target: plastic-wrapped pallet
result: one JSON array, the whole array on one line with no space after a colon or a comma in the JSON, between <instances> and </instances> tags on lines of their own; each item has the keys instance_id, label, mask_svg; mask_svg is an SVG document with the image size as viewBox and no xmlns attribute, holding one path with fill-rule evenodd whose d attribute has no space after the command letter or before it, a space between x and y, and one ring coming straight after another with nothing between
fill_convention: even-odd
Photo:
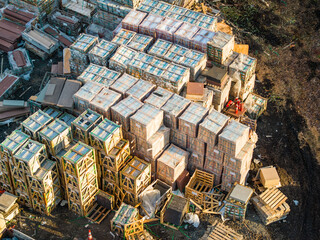
<instances>
[{"instance_id":1,"label":"plastic-wrapped pallet","mask_svg":"<svg viewBox=\"0 0 320 240\"><path fill-rule=\"evenodd\" d=\"M98 43L98 37L93 36L85 34L81 34L77 39L70 47L71 56L70 61L70 65L71 71L77 74L78 74L82 73L89 63L89 60L87 55L90 50Z\"/></svg>"},{"instance_id":2,"label":"plastic-wrapped pallet","mask_svg":"<svg viewBox=\"0 0 320 240\"><path fill-rule=\"evenodd\" d=\"M170 64L170 63L162 59L158 58L155 57L153 61L149 63L148 67L146 68L144 72L144 76L146 80L155 84L158 86L164 86L164 84L162 78L161 78L162 76L166 71Z\"/></svg>"},{"instance_id":3,"label":"plastic-wrapped pallet","mask_svg":"<svg viewBox=\"0 0 320 240\"><path fill-rule=\"evenodd\" d=\"M155 14L160 16L167 17L165 16L169 13L172 6L173 5L160 1L153 9L151 12L153 14Z\"/></svg>"},{"instance_id":4,"label":"plastic-wrapped pallet","mask_svg":"<svg viewBox=\"0 0 320 240\"><path fill-rule=\"evenodd\" d=\"M148 104L144 104L134 115L130 117L130 128L132 133L136 135L136 136L145 140L148 140L161 126L163 122L163 111L156 108Z\"/></svg>"},{"instance_id":5,"label":"plastic-wrapped pallet","mask_svg":"<svg viewBox=\"0 0 320 240\"><path fill-rule=\"evenodd\" d=\"M108 65L108 61L116 50L118 46L116 45L118 44L112 43L110 42L105 40L101 40L99 44L97 44L91 51L90 49L89 56L90 62L96 64L103 66L107 66Z\"/></svg>"},{"instance_id":6,"label":"plastic-wrapped pallet","mask_svg":"<svg viewBox=\"0 0 320 240\"><path fill-rule=\"evenodd\" d=\"M186 151L172 144L161 154L161 155L157 160L157 178L163 181L172 186L177 179L184 170L186 169L188 162L189 153Z\"/></svg>"},{"instance_id":7,"label":"plastic-wrapped pallet","mask_svg":"<svg viewBox=\"0 0 320 240\"><path fill-rule=\"evenodd\" d=\"M137 53L136 51L127 47L122 45L122 46L119 47L116 52L111 58L109 62L109 67L112 69L121 73L125 73L127 69L129 63L134 57Z\"/></svg>"},{"instance_id":8,"label":"plastic-wrapped pallet","mask_svg":"<svg viewBox=\"0 0 320 240\"><path fill-rule=\"evenodd\" d=\"M174 94L161 108L164 112L164 124L168 127L172 129L178 129L178 118L189 105L191 101L176 94Z\"/></svg>"},{"instance_id":9,"label":"plastic-wrapped pallet","mask_svg":"<svg viewBox=\"0 0 320 240\"><path fill-rule=\"evenodd\" d=\"M113 14L98 9L96 13L92 16L92 22L101 26L103 26L111 30L115 29L120 23L121 25L122 18Z\"/></svg>"},{"instance_id":10,"label":"plastic-wrapped pallet","mask_svg":"<svg viewBox=\"0 0 320 240\"><path fill-rule=\"evenodd\" d=\"M125 29L121 29L117 35L112 39L112 42L117 44L120 45L124 44L125 45L129 43L133 38L136 34L134 31L127 30Z\"/></svg>"},{"instance_id":11,"label":"plastic-wrapped pallet","mask_svg":"<svg viewBox=\"0 0 320 240\"><path fill-rule=\"evenodd\" d=\"M170 18L176 20L180 20L180 22L183 17L183 15L177 14L171 11L170 11L168 12L167 12L165 16L167 17L165 18Z\"/></svg>"},{"instance_id":12,"label":"plastic-wrapped pallet","mask_svg":"<svg viewBox=\"0 0 320 240\"><path fill-rule=\"evenodd\" d=\"M146 52L149 49L153 42L153 38L152 37L140 34L136 34L128 44L127 42L127 46L134 49L134 50L142 52Z\"/></svg>"},{"instance_id":13,"label":"plastic-wrapped pallet","mask_svg":"<svg viewBox=\"0 0 320 240\"><path fill-rule=\"evenodd\" d=\"M173 63L171 63L161 77L163 81L162 84L163 87L175 93L180 93L185 84L189 81L190 77L190 69L186 67Z\"/></svg>"},{"instance_id":14,"label":"plastic-wrapped pallet","mask_svg":"<svg viewBox=\"0 0 320 240\"><path fill-rule=\"evenodd\" d=\"M164 39L158 39L148 51L149 54L159 57L163 58L166 54L173 44L171 42L163 40Z\"/></svg>"},{"instance_id":15,"label":"plastic-wrapped pallet","mask_svg":"<svg viewBox=\"0 0 320 240\"><path fill-rule=\"evenodd\" d=\"M188 23L193 24L195 25L198 21L201 15L201 13L195 11L189 10L188 9L184 15L181 20Z\"/></svg>"},{"instance_id":16,"label":"plastic-wrapped pallet","mask_svg":"<svg viewBox=\"0 0 320 240\"><path fill-rule=\"evenodd\" d=\"M188 53L189 49L179 45L175 44L173 44L169 49L166 54L165 54L163 58L169 61L174 62L180 64L183 60L186 54Z\"/></svg>"},{"instance_id":17,"label":"plastic-wrapped pallet","mask_svg":"<svg viewBox=\"0 0 320 240\"><path fill-rule=\"evenodd\" d=\"M137 8L140 2L140 0L114 0L117 2L123 5L128 6L131 8L135 9L136 8Z\"/></svg>"},{"instance_id":18,"label":"plastic-wrapped pallet","mask_svg":"<svg viewBox=\"0 0 320 240\"><path fill-rule=\"evenodd\" d=\"M89 81L95 81L95 78L100 78L98 77L102 75L105 70L105 67L98 65L94 64L90 64L81 74L77 79L83 83L85 83Z\"/></svg>"},{"instance_id":19,"label":"plastic-wrapped pallet","mask_svg":"<svg viewBox=\"0 0 320 240\"><path fill-rule=\"evenodd\" d=\"M142 101L150 95L152 91L156 88L156 85L153 84L147 81L141 79L135 83L126 93L127 95L132 96Z\"/></svg>"},{"instance_id":20,"label":"plastic-wrapped pallet","mask_svg":"<svg viewBox=\"0 0 320 240\"><path fill-rule=\"evenodd\" d=\"M110 119L110 111L111 107L121 100L121 94L106 88L103 88L90 102L90 109L91 109L101 114L108 119Z\"/></svg>"},{"instance_id":21,"label":"plastic-wrapped pallet","mask_svg":"<svg viewBox=\"0 0 320 240\"><path fill-rule=\"evenodd\" d=\"M155 57L151 55L141 52L140 52L129 62L128 66L127 71L129 74L138 78L145 78L145 70L154 59Z\"/></svg>"},{"instance_id":22,"label":"plastic-wrapped pallet","mask_svg":"<svg viewBox=\"0 0 320 240\"><path fill-rule=\"evenodd\" d=\"M168 18L167 18L161 22L162 23L158 25L156 29L156 38L160 38L171 42L174 42L174 33L181 27L182 23L181 21L176 20Z\"/></svg>"},{"instance_id":23,"label":"plastic-wrapped pallet","mask_svg":"<svg viewBox=\"0 0 320 240\"><path fill-rule=\"evenodd\" d=\"M181 116L179 118L179 130L188 135L189 136L196 138L198 134L198 127L200 123L208 113L208 109L205 108L200 105L195 103L191 103Z\"/></svg>"},{"instance_id":24,"label":"plastic-wrapped pallet","mask_svg":"<svg viewBox=\"0 0 320 240\"><path fill-rule=\"evenodd\" d=\"M222 132L218 137L219 138L218 143L218 149L231 156L235 156L238 154L249 139L249 127L233 120L231 120L229 124L226 126Z\"/></svg>"},{"instance_id":25,"label":"plastic-wrapped pallet","mask_svg":"<svg viewBox=\"0 0 320 240\"><path fill-rule=\"evenodd\" d=\"M139 11L133 10L131 10L126 16L123 20L122 23L122 27L125 29L130 30L136 32L138 32L139 26L144 19L147 15L148 14Z\"/></svg>"},{"instance_id":26,"label":"plastic-wrapped pallet","mask_svg":"<svg viewBox=\"0 0 320 240\"><path fill-rule=\"evenodd\" d=\"M245 84L254 74L255 72L257 62L256 59L244 54L239 54L238 56L229 67L229 75L236 79L241 80L241 82Z\"/></svg>"},{"instance_id":27,"label":"plastic-wrapped pallet","mask_svg":"<svg viewBox=\"0 0 320 240\"><path fill-rule=\"evenodd\" d=\"M214 96L213 97L213 105L215 109L216 110L220 112L221 112L228 101L229 97L229 94L231 86L231 79L229 78L223 88L222 88L218 86L208 86L209 89L213 91Z\"/></svg>"},{"instance_id":28,"label":"plastic-wrapped pallet","mask_svg":"<svg viewBox=\"0 0 320 240\"><path fill-rule=\"evenodd\" d=\"M198 21L194 24L201 28L209 30L216 31L217 23L217 19L216 17L204 14L200 14L199 18L198 16Z\"/></svg>"},{"instance_id":29,"label":"plastic-wrapped pallet","mask_svg":"<svg viewBox=\"0 0 320 240\"><path fill-rule=\"evenodd\" d=\"M234 48L234 44L235 40L234 41L234 36L218 31L211 41L208 42L207 47L207 54L209 59L220 64L223 64L228 57L232 54Z\"/></svg>"},{"instance_id":30,"label":"plastic-wrapped pallet","mask_svg":"<svg viewBox=\"0 0 320 240\"><path fill-rule=\"evenodd\" d=\"M104 72L101 74L99 79L95 79L94 81L102 84L107 87L108 87L117 79L121 76L121 73L120 73L116 71L111 70L107 68L105 68L105 72Z\"/></svg>"},{"instance_id":31,"label":"plastic-wrapped pallet","mask_svg":"<svg viewBox=\"0 0 320 240\"><path fill-rule=\"evenodd\" d=\"M190 48L197 50L204 53L207 53L207 43L212 40L216 33L212 31L204 29L200 29L193 37L192 41L191 42L191 46Z\"/></svg>"},{"instance_id":32,"label":"plastic-wrapped pallet","mask_svg":"<svg viewBox=\"0 0 320 240\"><path fill-rule=\"evenodd\" d=\"M214 146L216 145L218 139L217 137L221 132L222 130L226 125L228 123L229 117L217 111L213 110L213 111L209 113L209 114L199 126L199 136L198 138L209 145Z\"/></svg>"},{"instance_id":33,"label":"plastic-wrapped pallet","mask_svg":"<svg viewBox=\"0 0 320 240\"><path fill-rule=\"evenodd\" d=\"M253 154L253 151L255 147L255 143L253 141L249 140L247 142L238 154L234 157L227 154L224 155L224 166L228 168L237 172L242 172L246 171L250 169L251 162Z\"/></svg>"},{"instance_id":34,"label":"plastic-wrapped pallet","mask_svg":"<svg viewBox=\"0 0 320 240\"><path fill-rule=\"evenodd\" d=\"M190 68L190 81L195 81L198 76L201 72L206 66L206 63L207 59L206 54L194 50L190 50L185 56L183 60L179 63L182 65Z\"/></svg>"},{"instance_id":35,"label":"plastic-wrapped pallet","mask_svg":"<svg viewBox=\"0 0 320 240\"><path fill-rule=\"evenodd\" d=\"M149 14L139 26L139 33L150 36L154 38L156 38L156 29L159 24L164 20L164 18L160 16L152 14Z\"/></svg>"},{"instance_id":36,"label":"plastic-wrapped pallet","mask_svg":"<svg viewBox=\"0 0 320 240\"><path fill-rule=\"evenodd\" d=\"M97 7L102 10L115 15L123 18L124 17L132 10L131 8L124 6L126 5L120 4L119 3L109 0L97 0Z\"/></svg>"},{"instance_id":37,"label":"plastic-wrapped pallet","mask_svg":"<svg viewBox=\"0 0 320 240\"><path fill-rule=\"evenodd\" d=\"M192 25L188 23L183 23L179 29L174 33L174 43L177 44L184 46L188 48L191 48L192 44L192 40L194 36L200 29L196 26Z\"/></svg>"},{"instance_id":38,"label":"plastic-wrapped pallet","mask_svg":"<svg viewBox=\"0 0 320 240\"><path fill-rule=\"evenodd\" d=\"M210 155L206 155L205 159L204 168L207 171L211 173L215 176L214 181L215 185L217 185L221 183L221 178L223 169L224 153L214 148L207 148L207 154L209 151Z\"/></svg>"},{"instance_id":39,"label":"plastic-wrapped pallet","mask_svg":"<svg viewBox=\"0 0 320 240\"><path fill-rule=\"evenodd\" d=\"M160 109L171 97L173 94L173 93L164 89L160 87L159 87L154 91L150 94L150 95L144 102L149 104L155 107Z\"/></svg>"},{"instance_id":40,"label":"plastic-wrapped pallet","mask_svg":"<svg viewBox=\"0 0 320 240\"><path fill-rule=\"evenodd\" d=\"M236 182L239 184L244 185L247 179L249 170L241 172L236 172L231 169L227 167L224 167L223 170L222 178L221 183L221 189L225 191L230 191Z\"/></svg>"},{"instance_id":41,"label":"plastic-wrapped pallet","mask_svg":"<svg viewBox=\"0 0 320 240\"><path fill-rule=\"evenodd\" d=\"M136 9L143 12L150 13L159 2L160 1L154 0L145 0L140 3L138 8Z\"/></svg>"},{"instance_id":42,"label":"plastic-wrapped pallet","mask_svg":"<svg viewBox=\"0 0 320 240\"><path fill-rule=\"evenodd\" d=\"M126 93L138 80L138 79L132 76L125 73L113 83L109 88L117 92L122 94L123 98L124 98Z\"/></svg>"},{"instance_id":43,"label":"plastic-wrapped pallet","mask_svg":"<svg viewBox=\"0 0 320 240\"><path fill-rule=\"evenodd\" d=\"M170 142L184 149L188 148L187 147L187 135L176 129L171 129L170 136Z\"/></svg>"},{"instance_id":44,"label":"plastic-wrapped pallet","mask_svg":"<svg viewBox=\"0 0 320 240\"><path fill-rule=\"evenodd\" d=\"M181 19L185 14L188 10L189 9L184 8L174 5L173 4L169 11L169 13L165 16L168 17L173 18L177 20L181 20Z\"/></svg>"},{"instance_id":45,"label":"plastic-wrapped pallet","mask_svg":"<svg viewBox=\"0 0 320 240\"><path fill-rule=\"evenodd\" d=\"M78 92L74 94L73 98L76 110L83 111L89 108L89 104L92 99L103 89L103 85L93 82L89 82L82 86Z\"/></svg>"},{"instance_id":46,"label":"plastic-wrapped pallet","mask_svg":"<svg viewBox=\"0 0 320 240\"><path fill-rule=\"evenodd\" d=\"M139 109L143 106L143 103L137 99L131 96L125 98L115 105L111 107L111 117L112 121L116 122L120 125L121 125L123 130L126 131L130 131L130 117Z\"/></svg>"}]
</instances>

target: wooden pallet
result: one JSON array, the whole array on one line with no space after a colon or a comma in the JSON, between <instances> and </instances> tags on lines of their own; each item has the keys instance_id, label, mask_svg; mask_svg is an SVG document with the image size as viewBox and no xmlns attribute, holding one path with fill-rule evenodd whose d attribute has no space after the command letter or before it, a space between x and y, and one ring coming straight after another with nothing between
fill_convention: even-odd
<instances>
[{"instance_id":1,"label":"wooden pallet","mask_svg":"<svg viewBox=\"0 0 320 240\"><path fill-rule=\"evenodd\" d=\"M203 205L203 210L202 212L206 214L220 214L219 212L223 205L222 206L222 202L225 196L224 194L219 192L220 191L216 191L216 192L204 194Z\"/></svg>"},{"instance_id":2,"label":"wooden pallet","mask_svg":"<svg viewBox=\"0 0 320 240\"><path fill-rule=\"evenodd\" d=\"M259 195L259 196L264 203L269 206L270 206L271 209L275 210L284 203L287 199L287 198L279 189L273 188L271 189L267 189L266 191Z\"/></svg>"},{"instance_id":3,"label":"wooden pallet","mask_svg":"<svg viewBox=\"0 0 320 240\"><path fill-rule=\"evenodd\" d=\"M196 169L194 173L186 187L185 190L186 191L185 196L193 200L198 204L203 205L204 198L205 194L209 193L213 188L214 180L214 175L198 169Z\"/></svg>"},{"instance_id":4,"label":"wooden pallet","mask_svg":"<svg viewBox=\"0 0 320 240\"><path fill-rule=\"evenodd\" d=\"M98 224L100 224L107 216L110 213L111 209L109 209L109 210L100 205L99 205L96 203L95 203L92 208L91 208L86 216L86 218L87 218L92 221Z\"/></svg>"},{"instance_id":5,"label":"wooden pallet","mask_svg":"<svg viewBox=\"0 0 320 240\"><path fill-rule=\"evenodd\" d=\"M213 230L209 235L208 240L242 240L243 238L243 236L239 234L232 229L220 223L216 220L213 224L214 229Z\"/></svg>"}]
</instances>

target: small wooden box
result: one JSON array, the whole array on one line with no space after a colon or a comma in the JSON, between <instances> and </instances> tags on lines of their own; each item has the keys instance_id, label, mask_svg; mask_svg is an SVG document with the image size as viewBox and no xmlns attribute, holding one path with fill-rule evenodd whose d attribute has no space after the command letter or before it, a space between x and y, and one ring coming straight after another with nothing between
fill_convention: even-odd
<instances>
[{"instance_id":1,"label":"small wooden box","mask_svg":"<svg viewBox=\"0 0 320 240\"><path fill-rule=\"evenodd\" d=\"M274 167L268 166L270 167L265 167L260 169L260 180L262 184L265 188L279 187L281 185L280 180L280 178L275 167Z\"/></svg>"},{"instance_id":2,"label":"small wooden box","mask_svg":"<svg viewBox=\"0 0 320 240\"><path fill-rule=\"evenodd\" d=\"M173 224L177 226L179 226L182 224L184 216L188 211L189 209L189 199L172 194L165 204L160 213L160 222L163 223L168 223Z\"/></svg>"}]
</instances>

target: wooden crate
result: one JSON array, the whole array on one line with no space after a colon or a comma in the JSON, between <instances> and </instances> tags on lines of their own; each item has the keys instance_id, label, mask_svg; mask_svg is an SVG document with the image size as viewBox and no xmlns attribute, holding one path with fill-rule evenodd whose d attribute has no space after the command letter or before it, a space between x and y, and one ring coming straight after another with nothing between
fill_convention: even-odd
<instances>
[{"instance_id":1,"label":"wooden crate","mask_svg":"<svg viewBox=\"0 0 320 240\"><path fill-rule=\"evenodd\" d=\"M208 113L208 109L205 108L195 103L191 103L189 106L179 118L179 130L188 135L189 136L196 138L198 134L198 127L200 123Z\"/></svg>"},{"instance_id":2,"label":"wooden crate","mask_svg":"<svg viewBox=\"0 0 320 240\"><path fill-rule=\"evenodd\" d=\"M53 119L52 117L40 110L39 110L33 114L24 121L21 124L21 131L29 135L32 139L37 140L38 138L38 134L43 127L50 123Z\"/></svg>"},{"instance_id":3,"label":"wooden crate","mask_svg":"<svg viewBox=\"0 0 320 240\"><path fill-rule=\"evenodd\" d=\"M122 236L124 233L124 229L125 225L136 221L138 218L138 209L124 203L123 202L113 218L110 223L111 227L111 230L118 233L119 236Z\"/></svg>"},{"instance_id":4,"label":"wooden crate","mask_svg":"<svg viewBox=\"0 0 320 240\"><path fill-rule=\"evenodd\" d=\"M60 120L69 126L71 126L71 123L77 118L72 115L67 113L63 113L60 117L59 115L59 120Z\"/></svg>"},{"instance_id":5,"label":"wooden crate","mask_svg":"<svg viewBox=\"0 0 320 240\"><path fill-rule=\"evenodd\" d=\"M220 64L223 64L228 57L232 54L234 47L234 43L235 39L234 36L218 31L215 35L212 40L207 43L207 50L208 58L213 61Z\"/></svg>"},{"instance_id":6,"label":"wooden crate","mask_svg":"<svg viewBox=\"0 0 320 240\"><path fill-rule=\"evenodd\" d=\"M178 147L172 144L161 154L161 155L157 160L157 178L165 182L170 185L172 185L184 170L186 169L188 162L189 153Z\"/></svg>"},{"instance_id":7,"label":"wooden crate","mask_svg":"<svg viewBox=\"0 0 320 240\"><path fill-rule=\"evenodd\" d=\"M149 216L151 218L159 211L160 211L166 202L169 197L170 199L172 192L172 187L167 184L164 182L158 179L157 179L148 186L143 192L139 194L139 201L142 202L142 206L143 204L143 197L146 196L148 191L155 190L159 190L160 192L160 197L155 203L155 213L154 211L153 215Z\"/></svg>"},{"instance_id":8,"label":"wooden crate","mask_svg":"<svg viewBox=\"0 0 320 240\"><path fill-rule=\"evenodd\" d=\"M102 151L107 154L109 154L109 153L113 147L115 147L122 137L122 130L120 126L111 121L107 119L105 119L97 125L89 134L90 140L90 145L97 149L97 150Z\"/></svg>"},{"instance_id":9,"label":"wooden crate","mask_svg":"<svg viewBox=\"0 0 320 240\"><path fill-rule=\"evenodd\" d=\"M189 199L182 197L177 195L171 194L171 196L166 202L164 206L160 212L160 223L166 223L173 224L177 226L179 226L182 224L184 216L188 211L189 209Z\"/></svg>"},{"instance_id":10,"label":"wooden crate","mask_svg":"<svg viewBox=\"0 0 320 240\"><path fill-rule=\"evenodd\" d=\"M103 119L103 117L99 114L89 109L85 111L71 123L71 127L73 136L74 139L82 141L87 144L91 143L90 142L90 138L89 134Z\"/></svg>"},{"instance_id":11,"label":"wooden crate","mask_svg":"<svg viewBox=\"0 0 320 240\"><path fill-rule=\"evenodd\" d=\"M97 172L95 150L82 142L77 142L68 152L63 155L62 160L63 166L63 170L65 177L69 209L73 211L82 216L86 215L93 204L95 196L98 190Z\"/></svg>"},{"instance_id":12,"label":"wooden crate","mask_svg":"<svg viewBox=\"0 0 320 240\"><path fill-rule=\"evenodd\" d=\"M47 146L48 152L50 154L54 156L58 154L62 149L67 148L72 141L72 138L71 127L70 127L62 121L58 119L55 119L48 125L42 129L39 133L39 140Z\"/></svg>"},{"instance_id":13,"label":"wooden crate","mask_svg":"<svg viewBox=\"0 0 320 240\"><path fill-rule=\"evenodd\" d=\"M242 221L245 217L247 206L248 203L254 191L250 188L239 184L235 184L229 192L225 200L225 211L224 216L235 220L239 220Z\"/></svg>"},{"instance_id":14,"label":"wooden crate","mask_svg":"<svg viewBox=\"0 0 320 240\"><path fill-rule=\"evenodd\" d=\"M228 227L223 224L218 222L218 220L217 220L211 225L213 226L213 230L209 235L208 240L242 240L243 238L243 236L236 232L232 229Z\"/></svg>"},{"instance_id":15,"label":"wooden crate","mask_svg":"<svg viewBox=\"0 0 320 240\"><path fill-rule=\"evenodd\" d=\"M198 205L203 205L204 198L205 194L211 192L213 188L214 180L214 175L201 170L196 169L185 189L185 196L195 201Z\"/></svg>"},{"instance_id":16,"label":"wooden crate","mask_svg":"<svg viewBox=\"0 0 320 240\"><path fill-rule=\"evenodd\" d=\"M143 105L134 115L130 117L130 128L132 133L141 138L145 140L148 140L154 134L155 134L162 124L163 120L163 111L160 110L148 104Z\"/></svg>"},{"instance_id":17,"label":"wooden crate","mask_svg":"<svg viewBox=\"0 0 320 240\"><path fill-rule=\"evenodd\" d=\"M138 220L131 223L125 224L124 229L124 235L125 239L131 240L140 239L148 240L149 239L144 236L144 219L140 219L142 220Z\"/></svg>"},{"instance_id":18,"label":"wooden crate","mask_svg":"<svg viewBox=\"0 0 320 240\"><path fill-rule=\"evenodd\" d=\"M143 160L140 159L136 157L135 157L129 161L125 167L121 170L120 175L120 186L127 191L132 193L134 194L138 194L146 188L151 182L151 165Z\"/></svg>"},{"instance_id":19,"label":"wooden crate","mask_svg":"<svg viewBox=\"0 0 320 240\"><path fill-rule=\"evenodd\" d=\"M129 131L130 129L130 117L139 109L143 106L143 103L139 101L139 100L131 96L129 96L121 101L115 105L111 107L111 120L122 126L123 131Z\"/></svg>"},{"instance_id":20,"label":"wooden crate","mask_svg":"<svg viewBox=\"0 0 320 240\"><path fill-rule=\"evenodd\" d=\"M202 154L194 151L192 151L191 153L190 151L190 156L188 160L188 167L187 167L190 172L194 172L197 169L202 170L204 169L205 155Z\"/></svg>"},{"instance_id":21,"label":"wooden crate","mask_svg":"<svg viewBox=\"0 0 320 240\"><path fill-rule=\"evenodd\" d=\"M176 129L171 129L170 134L170 142L184 149L188 148L187 147L187 138L188 136L184 133L183 133L180 131Z\"/></svg>"}]
</instances>

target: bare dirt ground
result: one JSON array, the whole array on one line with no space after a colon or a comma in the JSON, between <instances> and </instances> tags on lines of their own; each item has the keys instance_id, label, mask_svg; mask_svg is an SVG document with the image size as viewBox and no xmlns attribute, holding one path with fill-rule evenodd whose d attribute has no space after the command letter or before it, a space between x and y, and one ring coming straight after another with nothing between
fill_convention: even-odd
<instances>
[{"instance_id":1,"label":"bare dirt ground","mask_svg":"<svg viewBox=\"0 0 320 240\"><path fill-rule=\"evenodd\" d=\"M268 108L265 114L259 119L257 131L259 138L255 151L254 158L259 159L264 166L271 165L276 165L281 178L282 186L281 190L288 196L288 202L291 208L291 212L286 220L266 226L261 223L252 205L249 205L246 219L243 223L231 222L226 223L244 235L246 239L320 239L320 173L319 169L320 155L319 145L320 119L319 115L320 97L320 15L319 0L293 0L289 1L279 0L229 0L211 4L219 8L233 26L238 41L250 44L250 54L258 58L256 91L261 95L269 98ZM27 209L23 209L20 217L14 222L16 228L32 236L36 239L86 239L88 228L92 229L95 239L114 239L110 232L110 221L112 214L99 225L93 224L84 218L80 218L67 210L66 206L57 208L50 217L42 216ZM182 231L176 231L164 227L157 222L148 224L147 227L156 239L204 239L211 230L210 226L217 217L201 217L201 225L196 229L190 226ZM26 99L36 92L44 73L50 69L46 63L33 56L36 68L31 78L15 96L18 96L31 85L33 87L20 98ZM19 124L14 123L7 126L0 126L1 139ZM251 177L255 175L258 166L252 166ZM294 204L293 200L298 200L298 205Z\"/></svg>"}]
</instances>

